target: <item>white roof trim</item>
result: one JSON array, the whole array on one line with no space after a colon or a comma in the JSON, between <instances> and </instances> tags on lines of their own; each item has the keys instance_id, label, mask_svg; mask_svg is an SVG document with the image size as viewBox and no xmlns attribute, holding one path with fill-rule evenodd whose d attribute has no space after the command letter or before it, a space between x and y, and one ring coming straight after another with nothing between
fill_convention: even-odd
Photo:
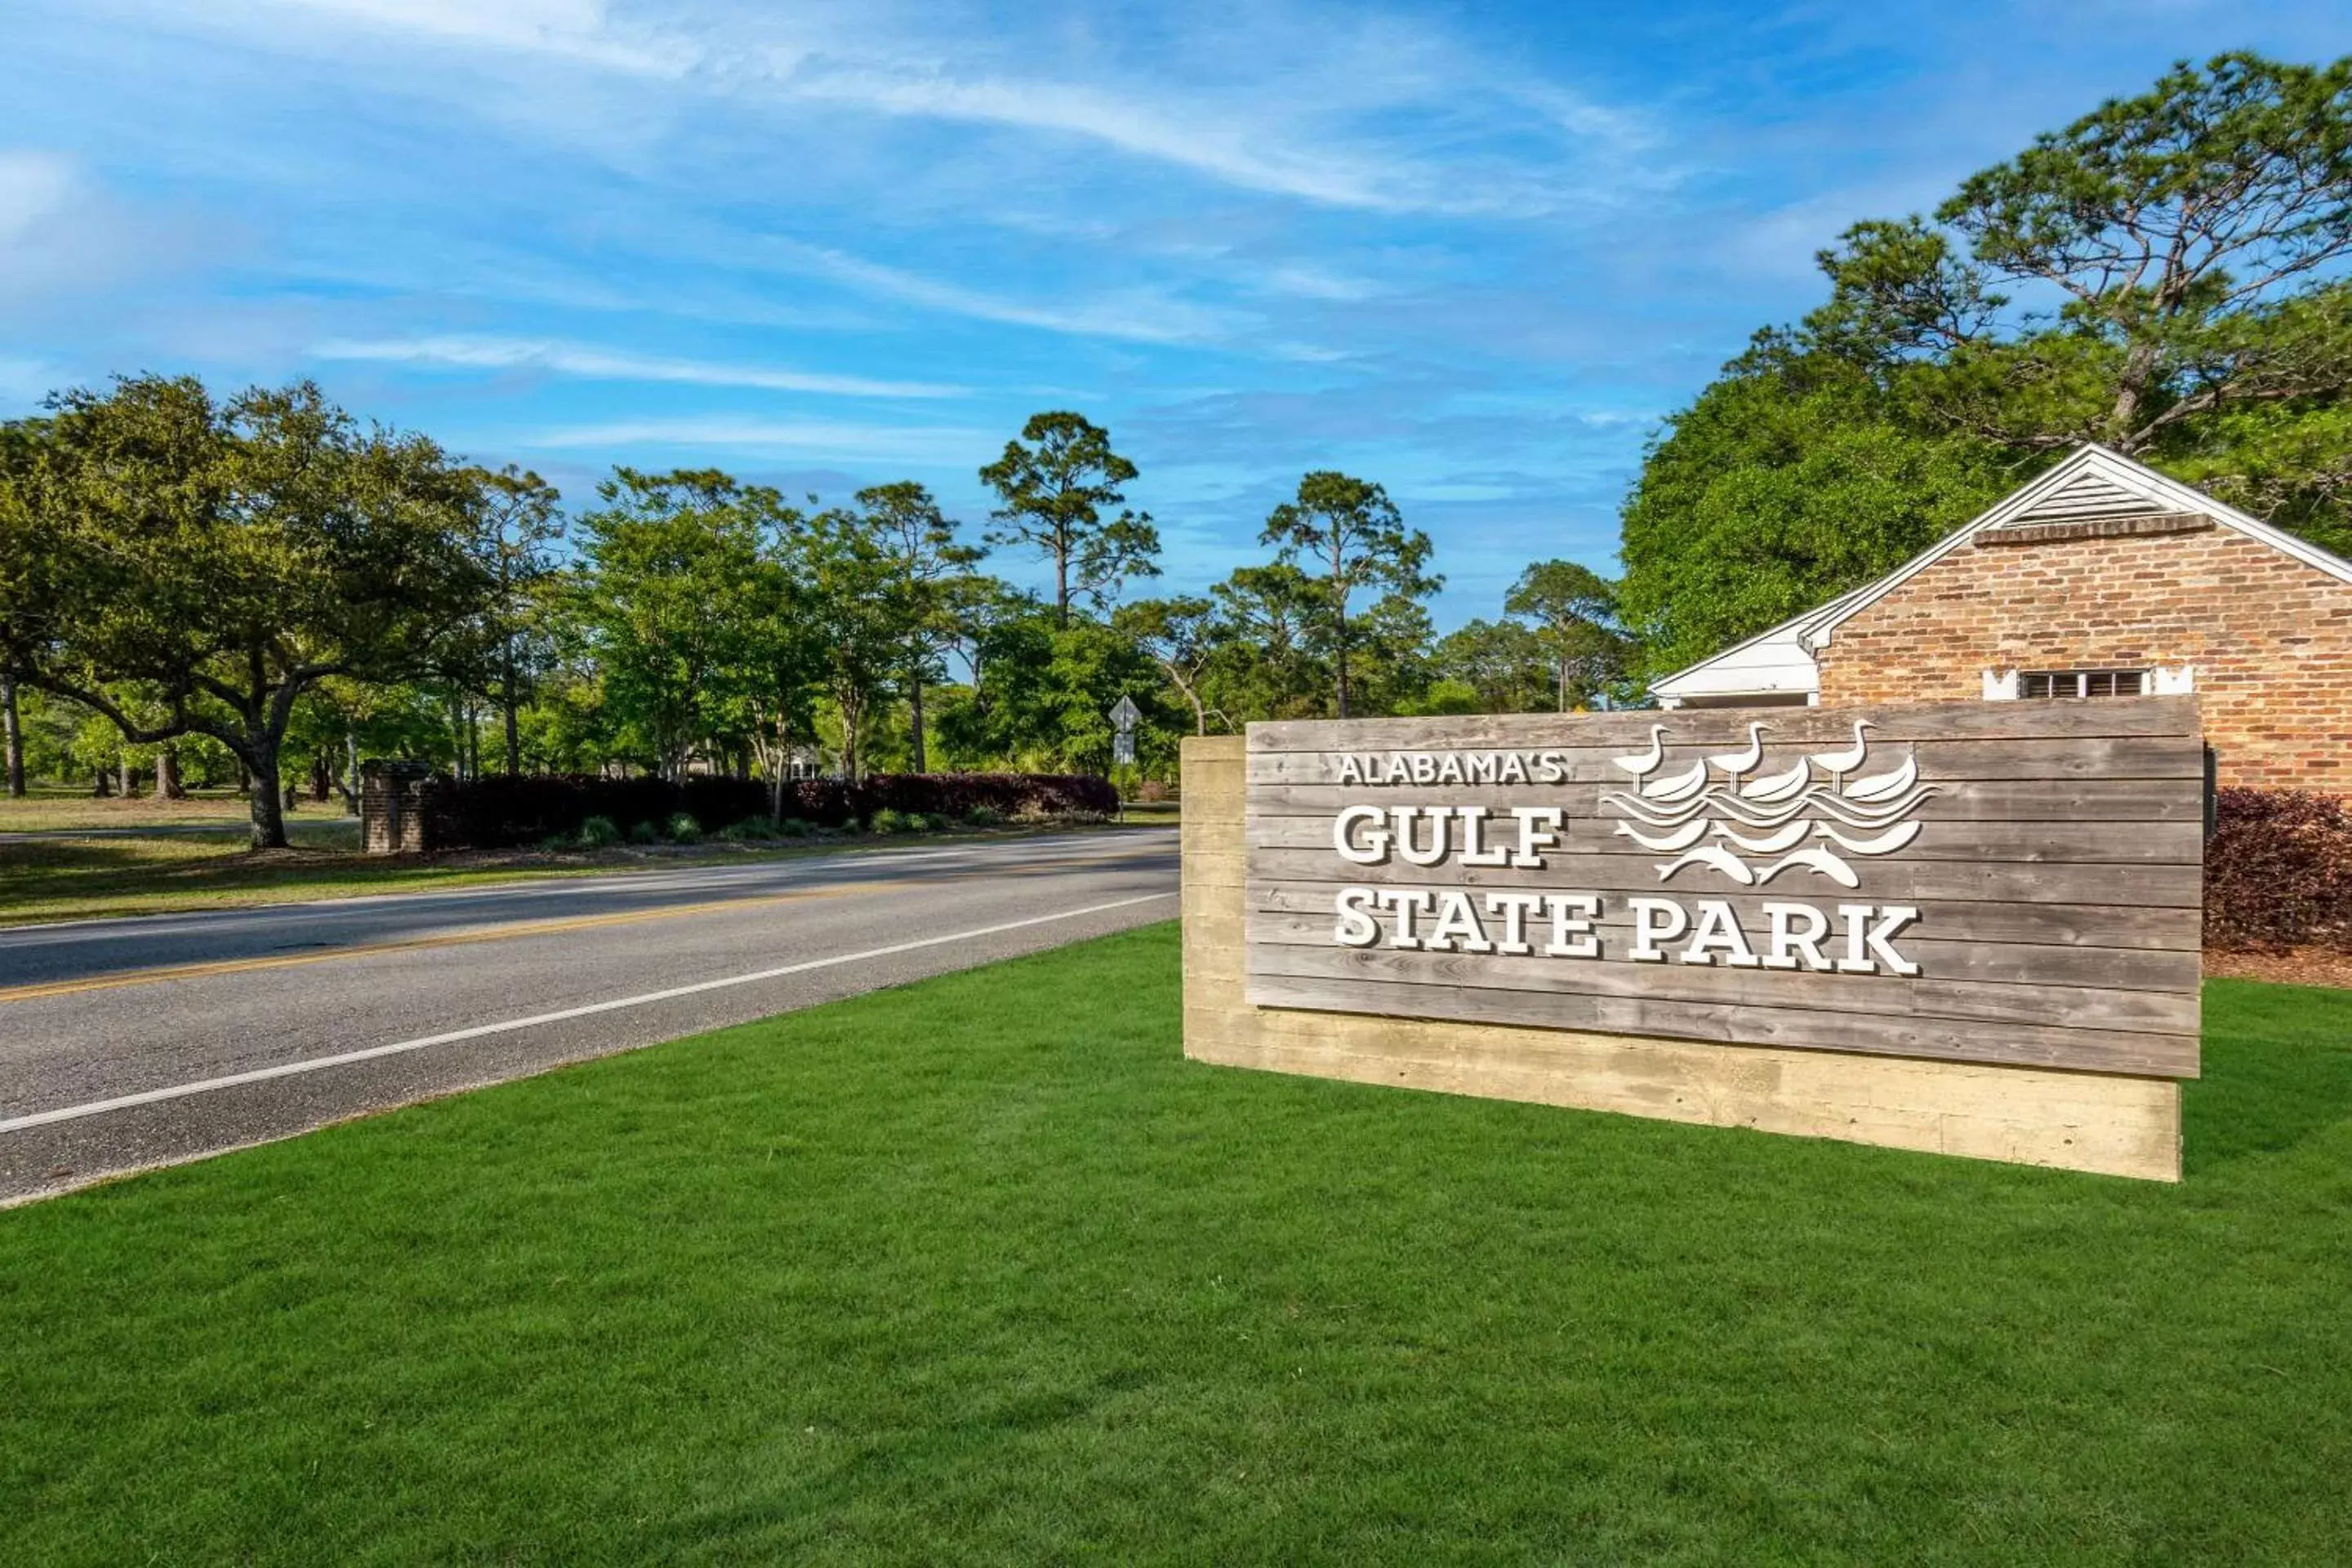
<instances>
[{"instance_id":1,"label":"white roof trim","mask_svg":"<svg viewBox=\"0 0 2352 1568\"><path fill-rule=\"evenodd\" d=\"M1829 605L1801 634L1812 650L1828 645L1837 626L1876 602L1988 528L1999 527L2033 510L2034 506L2086 472L2148 499L2160 510L2198 512L2347 584L2352 584L2352 563L2096 444L2084 443L2057 465L1885 577Z\"/></svg>"},{"instance_id":2,"label":"white roof trim","mask_svg":"<svg viewBox=\"0 0 2352 1568\"><path fill-rule=\"evenodd\" d=\"M2102 446L2085 442L2064 459L1886 575L1651 684L1652 691L1664 698L1818 689L1818 668L1804 685L1742 681L1743 674L1784 664L1771 656L1783 650L1801 654L1810 663L1814 653L1832 640L1835 628L1988 529L2000 526L2022 516L2075 479L2088 474L2147 500L2153 511L2198 512L2344 583L2352 584L2352 563L2252 517Z\"/></svg>"},{"instance_id":3,"label":"white roof trim","mask_svg":"<svg viewBox=\"0 0 2352 1568\"><path fill-rule=\"evenodd\" d=\"M1651 683L1652 692L1667 698L1799 690L1818 693L1819 675L1811 647L1802 635L1810 626L1864 590L1858 589L1759 634L1715 656ZM1741 677L1768 668L1792 669L1801 663L1803 668L1797 679L1765 682Z\"/></svg>"}]
</instances>

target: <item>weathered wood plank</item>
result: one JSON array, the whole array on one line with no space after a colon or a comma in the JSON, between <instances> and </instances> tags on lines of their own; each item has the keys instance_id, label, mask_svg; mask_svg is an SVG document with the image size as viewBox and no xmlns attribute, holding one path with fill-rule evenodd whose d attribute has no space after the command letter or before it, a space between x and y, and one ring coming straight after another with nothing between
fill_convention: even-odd
<instances>
[{"instance_id":1,"label":"weathered wood plank","mask_svg":"<svg viewBox=\"0 0 2352 1568\"><path fill-rule=\"evenodd\" d=\"M1847 742L1857 717L1874 727L1874 744L1970 737L2026 740L2147 736L2196 737L2202 733L2196 697L2181 696L2068 702L1927 702L1842 709L1693 710L1578 714L1532 714L1257 722L1246 726L1251 751L1378 751L1590 745L1638 748L1648 744L1654 726L1664 725L1670 744L1715 747L1746 742L1751 722L1764 725L1768 745L1818 745Z\"/></svg>"},{"instance_id":2,"label":"weathered wood plank","mask_svg":"<svg viewBox=\"0 0 2352 1568\"><path fill-rule=\"evenodd\" d=\"M2030 945L2053 950L2068 948L2160 950L2197 955L2201 944L2202 910L2192 908L2146 908L2029 902L1948 900L1923 906L1923 921L1936 932L1953 941L1989 945ZM1328 882L1252 882L1247 890L1251 909L1330 920L1333 896L1339 884ZM1759 924L1766 895L1740 894L1725 898L1746 925ZM1604 900L1598 925L1604 930L1631 928L1622 900ZM1240 864L1240 857L1227 857L1227 864Z\"/></svg>"},{"instance_id":3,"label":"weathered wood plank","mask_svg":"<svg viewBox=\"0 0 2352 1568\"><path fill-rule=\"evenodd\" d=\"M1243 826L1234 816L1244 786L1238 763L1196 773L1196 759L1239 759L1238 738L1185 741L1187 820L1219 818L1215 830L1185 837L1185 1054L1201 1061L1602 1110L2159 1179L2179 1178L2179 1089L2166 1078L2090 1071L1901 1054L1901 1041L1880 1041L1867 1052L1836 1046L1780 1047L1756 1038L1666 1037L1623 1029L1560 1029L1551 1018L1524 1024L1249 1005L1241 931L1267 920L1309 920L1328 932L1333 882L1243 882L1248 870ZM1927 908L1932 928L1972 940L1917 945L2000 964L2042 943L2070 976L2104 959L2099 942L2151 946L2126 962L2172 967L2128 973L2173 990L2197 960L2197 909L1951 901ZM1748 918L1768 896L1737 891L1727 900ZM2011 1026L1958 1020L1961 1028L1990 1029L1997 1039ZM1977 977L2009 978L2009 967Z\"/></svg>"},{"instance_id":4,"label":"weathered wood plank","mask_svg":"<svg viewBox=\"0 0 2352 1568\"><path fill-rule=\"evenodd\" d=\"M1379 1012L1386 1016L1521 1025L1634 1035L2186 1078L2199 1074L2196 1037L2093 1029L2036 1029L2030 1026L1936 1018L1877 1016L1775 1007L1739 1007L1647 998L1503 991L1454 985L1399 983L1385 985ZM1365 982L1255 974L1246 995L1257 1006L1345 1012L1365 1012Z\"/></svg>"},{"instance_id":5,"label":"weathered wood plank","mask_svg":"<svg viewBox=\"0 0 2352 1568\"><path fill-rule=\"evenodd\" d=\"M1936 906L1905 931L1901 949L1936 978L1990 981L2065 989L2084 986L2197 994L2201 990L2202 962L2193 938L2180 947L2108 947L2077 944L2058 934L2063 928L2047 927L2037 940L1989 942L1955 929L1949 912L1963 906ZM1244 926L1247 941L1277 946L1333 947L1336 921L1328 887L1310 910L1297 913L1250 908ZM1606 947L1622 947L1633 931L1633 921L1616 908L1592 924ZM1747 930L1763 929L1759 900L1738 910Z\"/></svg>"},{"instance_id":6,"label":"weathered wood plank","mask_svg":"<svg viewBox=\"0 0 2352 1568\"><path fill-rule=\"evenodd\" d=\"M1696 1123L2169 1181L2179 1176L2179 1090L2169 1079L1493 1026L1375 1019L1310 1012L1209 1009L1186 1012L1185 1055L1203 1063L1322 1077L1364 1084L1504 1099Z\"/></svg>"},{"instance_id":7,"label":"weathered wood plank","mask_svg":"<svg viewBox=\"0 0 2352 1568\"><path fill-rule=\"evenodd\" d=\"M2201 820L2135 823L2030 823L1970 819L1924 822L1918 836L1901 850L1904 858L2023 864L2068 863L2201 865L2204 837ZM1336 813L1283 814L1254 805L1245 827L1250 849L1311 849L1335 854ZM1573 817L1567 830L1569 843L1583 854L1626 855L1654 862L1674 858L1644 848L1619 833L1613 818ZM1490 819L1485 841L1490 846L1509 844L1511 827L1507 818ZM1833 823L1851 836L1864 831L1842 823ZM1426 843L1431 829L1425 821L1418 829ZM1432 869L1441 875L1452 869L1449 864Z\"/></svg>"},{"instance_id":8,"label":"weathered wood plank","mask_svg":"<svg viewBox=\"0 0 2352 1568\"><path fill-rule=\"evenodd\" d=\"M1922 741L1897 748L1876 747L1872 765L1892 766L1916 752L1923 780L1933 783L1978 780L2070 782L2089 779L2168 779L2202 781L2204 747L2198 737L2145 736L2074 741L1968 739ZM1244 774L1249 784L1336 784L1343 783L1339 760L1348 749L1286 751L1252 748ZM1551 790L1576 784L1625 789L1631 776L1615 763L1625 752L1614 747L1554 746L1564 778L1557 783L1530 783L1530 788ZM1799 754L1811 754L1808 746L1769 743L1758 773L1790 765ZM1670 746L1664 769L1671 773L1717 751L1712 745ZM1499 754L1496 747L1429 748L1431 753ZM1374 794L1397 785L1366 785L1367 795Z\"/></svg>"},{"instance_id":9,"label":"weathered wood plank","mask_svg":"<svg viewBox=\"0 0 2352 1568\"><path fill-rule=\"evenodd\" d=\"M1945 782L1911 814L1925 821L1969 820L2016 822L2183 822L2202 825L2200 792L2184 790L2179 780L2103 779L2048 780L1978 779ZM1546 785L1360 785L1261 783L1249 790L1249 813L1266 816L1330 815L1348 805L1470 805L1499 810L1514 805L1553 803L1565 792Z\"/></svg>"},{"instance_id":10,"label":"weathered wood plank","mask_svg":"<svg viewBox=\"0 0 2352 1568\"><path fill-rule=\"evenodd\" d=\"M2021 984L1940 977L1933 971L1920 977L1769 972L1666 963L1644 963L1345 948L1324 945L1263 945L1252 949L1247 968L1250 977L1295 976L1366 984L1365 1001L1381 1005L1393 984L1443 984L1470 988L1710 1003L1730 1007L1786 1006L1833 1012L2010 1023L2053 1029L2084 1028L2194 1036L2200 1027L2199 998L2195 993ZM1906 943L1906 955L1920 959L1918 948Z\"/></svg>"},{"instance_id":11,"label":"weathered wood plank","mask_svg":"<svg viewBox=\"0 0 2352 1568\"><path fill-rule=\"evenodd\" d=\"M1806 872L1785 875L1760 890L1776 896L1915 903L1942 900L2042 902L2191 909L2202 906L2201 865L2011 864L1902 859L1854 864L1859 888L1849 890ZM1247 852L1250 878L1265 881L1594 890L1711 898L1746 891L1700 867L1684 872L1662 885L1650 860L1619 854L1547 855L1545 867L1528 868L1445 866L1442 879L1433 879L1432 869L1392 863L1375 866L1353 866L1326 849L1260 848Z\"/></svg>"}]
</instances>

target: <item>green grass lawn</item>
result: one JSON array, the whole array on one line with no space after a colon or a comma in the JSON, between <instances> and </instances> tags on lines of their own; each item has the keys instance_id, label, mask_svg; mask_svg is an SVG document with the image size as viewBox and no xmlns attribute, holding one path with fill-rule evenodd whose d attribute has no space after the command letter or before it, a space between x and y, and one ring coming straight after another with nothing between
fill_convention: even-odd
<instances>
[{"instance_id":1,"label":"green grass lawn","mask_svg":"<svg viewBox=\"0 0 2352 1568\"><path fill-rule=\"evenodd\" d=\"M2352 1546L2352 995L2237 984L2210 987L2208 1077L2189 1090L2189 1179L2179 1187L1208 1068L1180 1059L1175 931L1167 926L694 1039L0 1215L0 1563L2347 1563Z\"/></svg>"},{"instance_id":2,"label":"green grass lawn","mask_svg":"<svg viewBox=\"0 0 2352 1568\"><path fill-rule=\"evenodd\" d=\"M173 800L151 795L125 800L118 796L97 798L86 788L71 790L37 786L21 799L0 795L0 832L102 827L114 828L164 825L243 826L249 819L248 802L228 792L193 792L187 799Z\"/></svg>"}]
</instances>

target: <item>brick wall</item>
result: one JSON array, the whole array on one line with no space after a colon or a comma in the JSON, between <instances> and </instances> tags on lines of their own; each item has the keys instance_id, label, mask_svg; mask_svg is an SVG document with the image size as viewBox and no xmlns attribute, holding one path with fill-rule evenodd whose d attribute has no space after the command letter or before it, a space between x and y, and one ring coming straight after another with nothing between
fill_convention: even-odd
<instances>
[{"instance_id":1,"label":"brick wall","mask_svg":"<svg viewBox=\"0 0 2352 1568\"><path fill-rule=\"evenodd\" d=\"M360 797L362 852L371 855L417 853L428 848L424 800L432 770L425 764L370 759L362 764Z\"/></svg>"},{"instance_id":2,"label":"brick wall","mask_svg":"<svg viewBox=\"0 0 2352 1568\"><path fill-rule=\"evenodd\" d=\"M2352 587L2236 531L2210 526L2194 531L1961 546L1840 627L1819 655L1823 705L1916 700L1982 700L1984 669L2191 667L2222 784L2352 792Z\"/></svg>"}]
</instances>

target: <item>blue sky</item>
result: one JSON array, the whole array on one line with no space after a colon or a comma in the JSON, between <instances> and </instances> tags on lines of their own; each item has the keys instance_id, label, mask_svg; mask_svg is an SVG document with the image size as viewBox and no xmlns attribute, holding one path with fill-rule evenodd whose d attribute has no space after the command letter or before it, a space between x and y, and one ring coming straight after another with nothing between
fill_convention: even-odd
<instances>
[{"instance_id":1,"label":"blue sky","mask_svg":"<svg viewBox=\"0 0 2352 1568\"><path fill-rule=\"evenodd\" d=\"M1376 478L1438 544L1442 625L1488 614L1527 561L1559 554L1611 568L1617 508L1649 435L1762 324L1799 314L1818 297L1810 255L1849 222L1928 207L1958 179L2112 94L2139 90L2172 59L2241 46L2313 61L2352 48L2340 7L2234 4L1328 6L1275 0L1230 5L600 4L600 0L37 0L13 6L0 61L0 417L31 411L45 390L134 370L195 371L221 386L310 375L356 413L428 432L475 459L534 466L581 502L610 464L717 466L833 500L882 479L921 479L977 531L987 507L973 474L1034 409L1072 406L1108 425L1144 473L1131 493L1161 524L1170 589L1197 589L1251 559L1266 509L1312 467Z\"/></svg>"}]
</instances>

